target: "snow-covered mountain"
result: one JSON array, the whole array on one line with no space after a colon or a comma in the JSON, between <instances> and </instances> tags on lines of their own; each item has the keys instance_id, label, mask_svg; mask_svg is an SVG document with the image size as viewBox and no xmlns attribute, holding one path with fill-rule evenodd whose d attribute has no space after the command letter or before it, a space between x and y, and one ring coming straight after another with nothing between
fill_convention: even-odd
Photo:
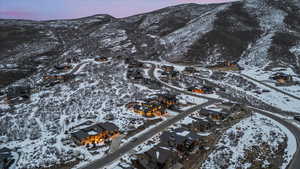
<instances>
[{"instance_id":1,"label":"snow-covered mountain","mask_svg":"<svg viewBox=\"0 0 300 169\"><path fill-rule=\"evenodd\" d=\"M299 48L300 34L300 6L298 1L260 0L246 0L246 1L223 4L200 5L196 4L187 4L170 7L144 14L119 19L106 15L97 15L89 17L71 20L36 21L20 20L0 20L0 53L1 67L11 67L20 69L11 69L1 73L2 77L10 74L10 78L1 78L1 86L7 84L14 80L41 70L38 65L50 65L58 61L87 58L97 55L123 58L132 57L154 60L160 57L172 62L188 62L206 64L212 64L218 61L238 61L243 67L252 66L272 66L283 65L288 66L299 72L300 63L299 59L300 53Z\"/></svg>"},{"instance_id":2,"label":"snow-covered mountain","mask_svg":"<svg viewBox=\"0 0 300 169\"><path fill-rule=\"evenodd\" d=\"M154 122L129 110L125 105L131 102L141 101L160 93L181 94L163 85L165 82L156 80L151 75L151 70L155 76L163 73L163 68L167 65L175 67L175 78L171 84L186 90L189 85L197 85L211 81L218 85L218 90L222 92L220 87L227 87L229 94L224 91L223 95L212 95L217 98L224 95L231 95L248 103L249 99L259 105L264 100L263 107L268 104L281 108L285 111L298 111L298 100L294 98L287 98L285 94L272 90L263 90L265 87L234 73L230 74L213 72L197 65L207 66L222 61L236 62L245 69L242 73L246 74L250 73L259 80L266 82L274 67L286 67L285 72L291 73L297 82L300 71L300 2L296 0L244 0L246 1L220 4L201 5L197 4L183 4L125 18L117 18L107 15L98 15L70 20L33 21L27 20L10 20L0 19L0 144L11 149L17 149L20 154L17 168L38 168L51 166L76 159L75 163L99 158L103 156L107 148L100 148L98 155L91 154L84 146L78 147L70 140L70 133L81 127L94 123L110 121L120 128L124 132L130 132L133 128L137 132L158 122ZM11 105L8 98L9 91L7 87L15 83L22 87L25 84L31 87L30 99ZM173 63L188 63L195 64L198 72L192 76L181 73L189 67ZM286 87L286 92L299 95L298 86ZM264 74L260 73L257 69L269 69ZM137 63L127 58L135 58L141 61ZM189 102L200 104L199 98ZM67 68L57 68L62 62ZM101 62L96 59L102 57L106 57ZM182 95L180 101L187 102ZM142 60L148 61L142 65ZM130 67L128 62L133 62Z\"/></svg>"}]
</instances>

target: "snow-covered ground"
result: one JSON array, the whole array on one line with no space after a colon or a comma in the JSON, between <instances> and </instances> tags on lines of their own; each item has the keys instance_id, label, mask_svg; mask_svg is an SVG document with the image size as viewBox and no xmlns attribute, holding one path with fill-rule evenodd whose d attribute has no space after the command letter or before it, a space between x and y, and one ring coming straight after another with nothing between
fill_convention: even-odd
<instances>
[{"instance_id":1,"label":"snow-covered ground","mask_svg":"<svg viewBox=\"0 0 300 169\"><path fill-rule=\"evenodd\" d=\"M22 155L16 168L26 167L28 168L45 166L70 160L73 156L69 153L78 155L83 159L90 160L101 157L107 148L103 148L99 150L97 155L91 155L89 151L84 147L72 147L68 145L63 145L61 139L69 139L69 134L65 134L65 131L69 130L78 125L89 120L95 123L107 121L104 119L108 114L112 114L114 118L111 122L117 125L123 131L127 131L130 122L135 127L143 125L146 119L128 110L124 105L129 102L139 100L148 95L156 93L148 88L142 88L138 85L131 84L125 78L126 66L123 64L87 62L85 59L81 62L86 64L75 73L81 73L76 78L67 83L59 84L49 88L42 87L42 89L33 93L29 104L21 104L14 106L14 111L6 104L4 100L0 101L1 110L12 112L6 113L0 117L0 135L7 137L6 142L2 143L0 147L6 147L11 148L18 147ZM42 81L42 75L37 75L31 78L38 83Z\"/></svg>"},{"instance_id":2,"label":"snow-covered ground","mask_svg":"<svg viewBox=\"0 0 300 169\"><path fill-rule=\"evenodd\" d=\"M300 97L300 87L299 85L287 86L276 86L274 81L270 80L269 77L273 74L277 72L280 72L291 75L295 81L299 81L300 83L300 79L296 73L290 68L283 68L277 67L279 68L275 68L271 71L257 70L254 69L248 70L243 71L242 73L247 75L253 78L263 82L271 86L278 88L278 89L295 96Z\"/></svg>"},{"instance_id":3,"label":"snow-covered ground","mask_svg":"<svg viewBox=\"0 0 300 169\"><path fill-rule=\"evenodd\" d=\"M261 101L270 105L278 108L284 111L299 113L300 113L300 102L299 100L286 95L268 87L264 85L242 76L236 73L231 72L231 73L226 74L223 80L218 80L206 79L208 80L225 87L229 89L230 88L236 92L240 93L243 97L250 96ZM267 90L270 92L263 92L260 94L253 92L257 90ZM243 73L249 76L252 74L250 73ZM295 86L295 88L300 88L299 86ZM255 88L252 87L255 86Z\"/></svg>"},{"instance_id":4,"label":"snow-covered ground","mask_svg":"<svg viewBox=\"0 0 300 169\"><path fill-rule=\"evenodd\" d=\"M286 128L277 122L267 117L258 114L252 115L254 116L243 120L226 131L216 146L216 149L210 154L208 159L203 163L202 168L207 169L215 168L213 169L224 168L230 169L241 168L248 168L255 167L251 160L256 160L261 168L270 167L270 164L274 164L274 160L278 160L276 159L276 155L280 156L283 155L283 159L284 161L280 168L284 169L292 158L292 157L296 150L297 145L296 140L292 133ZM256 149L259 148L259 153L254 156L250 155L252 149ZM280 145L284 149L283 154L278 154L279 149Z\"/></svg>"},{"instance_id":5,"label":"snow-covered ground","mask_svg":"<svg viewBox=\"0 0 300 169\"><path fill-rule=\"evenodd\" d=\"M159 73L159 69L155 69L154 71L154 75L156 79L160 81L160 83L162 83L177 89L178 90L188 92L192 94L199 95L199 96L203 95L201 96L205 95L206 97L213 98L220 98L220 96L216 94L200 94L192 92L187 91L185 88L177 87L178 86L173 86L170 84L160 80L159 78L161 75L161 73ZM181 84L181 86L184 86L184 84Z\"/></svg>"}]
</instances>

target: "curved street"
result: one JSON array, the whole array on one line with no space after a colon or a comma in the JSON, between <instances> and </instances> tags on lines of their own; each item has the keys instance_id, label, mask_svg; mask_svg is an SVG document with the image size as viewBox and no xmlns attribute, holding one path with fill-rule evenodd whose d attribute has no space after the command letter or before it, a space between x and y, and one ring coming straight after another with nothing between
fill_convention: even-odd
<instances>
[{"instance_id":1,"label":"curved street","mask_svg":"<svg viewBox=\"0 0 300 169\"><path fill-rule=\"evenodd\" d=\"M300 100L300 97L298 97L289 93L283 91L277 88L265 83L265 82L260 81L253 78L249 76L244 74L239 74L242 76L258 83L267 87L276 91L277 92L279 92L283 94L298 100Z\"/></svg>"},{"instance_id":2,"label":"curved street","mask_svg":"<svg viewBox=\"0 0 300 169\"><path fill-rule=\"evenodd\" d=\"M139 145L151 138L160 132L164 130L172 125L188 116L190 114L202 108L215 103L215 101L208 101L208 102L193 107L187 110L183 111L177 111L180 113L174 117L165 121L158 125L141 134L137 137L134 137L137 139L131 139L134 141L130 141L111 154L109 154L103 158L93 161L90 163L80 168L81 169L91 169L102 168L110 164Z\"/></svg>"},{"instance_id":3,"label":"curved street","mask_svg":"<svg viewBox=\"0 0 300 169\"><path fill-rule=\"evenodd\" d=\"M164 83L155 77L154 72L156 68L154 64L150 64L152 65L149 71L149 76L159 82L164 86L173 90L177 92L196 97L203 98L208 100L206 103L195 106L187 110L183 111L179 111L178 110L179 114L165 121L143 133L133 139L121 147L113 153L109 154L102 158L91 162L80 168L81 169L91 169L102 168L112 163L119 158L147 140L151 138L158 133L164 130L172 125L188 116L190 114L202 108L217 102L223 101L222 99L218 99L204 96L196 94L183 90L177 88ZM258 113L273 119L281 124L291 131L291 133L295 136L297 143L297 149L287 169L300 169L300 160L296 160L300 158L300 151L299 147L300 143L300 129L292 124L281 118L275 115L268 113L267 111L251 107L252 106L246 106L251 110L253 110ZM275 114L280 112L271 112Z\"/></svg>"},{"instance_id":4,"label":"curved street","mask_svg":"<svg viewBox=\"0 0 300 169\"><path fill-rule=\"evenodd\" d=\"M288 168L289 169L299 169L300 167L300 160L296 160L299 159L300 159L300 147L299 149L300 143L300 129L294 125L279 117L275 115L273 115L264 110L259 109L251 107L252 106L247 106L249 109L254 111L258 113L268 117L276 121L284 126L292 132L296 139L297 144L297 148L292 160L289 165ZM190 92L181 90L177 88L161 82L154 74L155 69L155 65L153 64L151 64L152 66L150 71L149 72L150 77L155 79L162 83L164 86L176 91L179 92L192 96L202 98L204 98L208 100L220 101L224 101L222 99L218 99L202 96L197 94L193 94ZM281 114L281 112L273 112L271 113L277 114Z\"/></svg>"}]
</instances>

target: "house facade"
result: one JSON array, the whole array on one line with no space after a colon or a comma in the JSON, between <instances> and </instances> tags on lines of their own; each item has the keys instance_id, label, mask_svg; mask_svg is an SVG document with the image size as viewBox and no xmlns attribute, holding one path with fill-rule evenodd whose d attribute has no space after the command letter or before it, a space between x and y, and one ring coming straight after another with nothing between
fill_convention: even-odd
<instances>
[{"instance_id":1,"label":"house facade","mask_svg":"<svg viewBox=\"0 0 300 169\"><path fill-rule=\"evenodd\" d=\"M79 130L73 133L71 133L71 137L74 142L78 145L84 145L98 143L104 142L105 140L112 139L120 135L119 128L115 125L112 123L107 122L103 123L98 123L93 125Z\"/></svg>"}]
</instances>

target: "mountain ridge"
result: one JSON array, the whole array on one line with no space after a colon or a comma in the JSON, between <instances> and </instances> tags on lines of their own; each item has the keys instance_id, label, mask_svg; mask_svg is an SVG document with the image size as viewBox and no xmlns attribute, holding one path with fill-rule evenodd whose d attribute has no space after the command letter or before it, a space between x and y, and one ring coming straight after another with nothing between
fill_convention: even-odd
<instances>
[{"instance_id":1,"label":"mountain ridge","mask_svg":"<svg viewBox=\"0 0 300 169\"><path fill-rule=\"evenodd\" d=\"M115 18L109 15L101 14L76 19L66 20L35 21L23 20L0 20L0 58L3 68L15 63L15 70L3 70L0 74L7 75L23 73L26 68L25 76L29 76L37 71L41 71L38 67L45 67L53 65L56 61L76 60L90 58L98 55L117 58L136 58L148 60L157 60L161 58L171 62L210 65L220 61L238 62L243 67L259 67L264 68L280 66L287 66L292 68L295 72L299 73L300 61L299 62L300 53L298 49L300 42L300 28L296 24L300 21L299 2L294 1L285 2L265 0L261 1L255 0L246 1L203 5L193 3L173 6L146 13L123 18ZM16 77L11 80L0 79L3 87L20 78Z\"/></svg>"}]
</instances>

